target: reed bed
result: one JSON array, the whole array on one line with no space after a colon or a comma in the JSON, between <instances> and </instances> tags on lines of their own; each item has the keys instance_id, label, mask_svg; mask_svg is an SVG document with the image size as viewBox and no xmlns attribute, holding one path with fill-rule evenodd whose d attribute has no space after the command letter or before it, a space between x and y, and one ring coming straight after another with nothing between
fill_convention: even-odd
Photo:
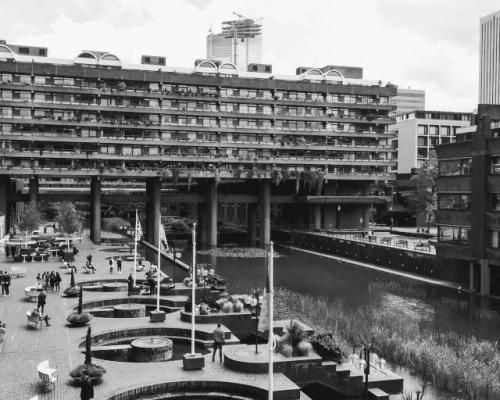
<instances>
[{"instance_id":1,"label":"reed bed","mask_svg":"<svg viewBox=\"0 0 500 400\"><path fill-rule=\"evenodd\" d=\"M486 340L479 340L473 336L465 336L451 332L435 333L420 329L417 321L404 314L378 306L366 306L353 310L347 309L340 299L331 300L318 298L281 288L276 290L275 299L276 318L296 318L302 320L319 332L329 332L333 334L339 345L347 355L351 352L354 343L375 343L382 351L383 357L392 362L406 367L420 375L423 380L431 381L436 387L448 390L468 400L500 400L500 346L498 342Z\"/></svg>"}]
</instances>

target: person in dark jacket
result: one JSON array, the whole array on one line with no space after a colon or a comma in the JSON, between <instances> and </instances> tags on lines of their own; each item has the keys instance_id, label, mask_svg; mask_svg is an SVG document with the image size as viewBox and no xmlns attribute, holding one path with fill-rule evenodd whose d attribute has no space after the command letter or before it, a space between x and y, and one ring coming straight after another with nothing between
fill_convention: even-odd
<instances>
[{"instance_id":1,"label":"person in dark jacket","mask_svg":"<svg viewBox=\"0 0 500 400\"><path fill-rule=\"evenodd\" d=\"M94 398L94 394L93 383L91 379L87 374L86 372L83 372L80 384L81 385L81 389L80 396L81 400L89 400Z\"/></svg>"},{"instance_id":2,"label":"person in dark jacket","mask_svg":"<svg viewBox=\"0 0 500 400\"><path fill-rule=\"evenodd\" d=\"M38 311L42 314L44 313L44 306L45 308L47 294L46 294L45 290L42 290L38 296L38 302L37 307Z\"/></svg>"},{"instance_id":3,"label":"person in dark jacket","mask_svg":"<svg viewBox=\"0 0 500 400\"><path fill-rule=\"evenodd\" d=\"M4 272L0 279L1 280L2 288L2 294L4 294L6 296L10 296L10 294L9 289L10 291L11 278L10 274L6 271L4 271Z\"/></svg>"}]
</instances>

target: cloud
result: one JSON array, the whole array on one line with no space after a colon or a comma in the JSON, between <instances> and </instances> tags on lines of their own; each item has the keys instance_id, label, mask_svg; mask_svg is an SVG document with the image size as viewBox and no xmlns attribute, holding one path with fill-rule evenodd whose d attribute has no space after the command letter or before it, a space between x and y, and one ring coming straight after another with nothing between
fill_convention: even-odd
<instances>
[{"instance_id":1,"label":"cloud","mask_svg":"<svg viewBox=\"0 0 500 400\"><path fill-rule=\"evenodd\" d=\"M209 7L212 2L212 0L185 0L187 4L190 4L202 10L204 10Z\"/></svg>"}]
</instances>

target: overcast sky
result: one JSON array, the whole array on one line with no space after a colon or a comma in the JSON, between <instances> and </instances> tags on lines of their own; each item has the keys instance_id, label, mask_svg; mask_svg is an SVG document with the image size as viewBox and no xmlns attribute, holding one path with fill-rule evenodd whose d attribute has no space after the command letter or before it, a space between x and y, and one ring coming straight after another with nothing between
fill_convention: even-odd
<instances>
[{"instance_id":1,"label":"overcast sky","mask_svg":"<svg viewBox=\"0 0 500 400\"><path fill-rule=\"evenodd\" d=\"M206 56L206 36L210 28L218 31L221 21L233 18L232 11L254 18L262 17L263 30L264 62L273 64L275 73L293 74L297 66L323 66L329 64L362 66L366 79L390 81L401 86L426 90L427 109L471 111L477 104L478 69L479 18L500 9L499 0L204 0L0 0L0 37L12 43L45 46L49 48L49 57L75 57L80 50L85 49L110 51L126 63L138 63L142 54L165 55L169 66L192 66L195 59Z\"/></svg>"}]
</instances>

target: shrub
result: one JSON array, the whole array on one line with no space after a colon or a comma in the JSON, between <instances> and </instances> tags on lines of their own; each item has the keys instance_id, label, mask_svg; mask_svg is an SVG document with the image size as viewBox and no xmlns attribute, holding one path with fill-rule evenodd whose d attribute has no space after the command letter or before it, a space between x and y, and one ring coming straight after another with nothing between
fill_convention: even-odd
<instances>
[{"instance_id":1,"label":"shrub","mask_svg":"<svg viewBox=\"0 0 500 400\"><path fill-rule=\"evenodd\" d=\"M75 297L79 296L80 290L78 286L70 286L72 287L67 287L63 292L66 297Z\"/></svg>"},{"instance_id":2,"label":"shrub","mask_svg":"<svg viewBox=\"0 0 500 400\"><path fill-rule=\"evenodd\" d=\"M87 365L82 364L75 368L70 372L70 377L74 379L75 381L80 382L83 374L85 371L87 374L93 381L98 382L100 381L104 373L106 372L104 368L100 366L95 364Z\"/></svg>"},{"instance_id":3,"label":"shrub","mask_svg":"<svg viewBox=\"0 0 500 400\"><path fill-rule=\"evenodd\" d=\"M284 356L284 357L289 358L291 357L293 353L293 349L291 345L286 343L281 346L280 347L278 352Z\"/></svg>"},{"instance_id":4,"label":"shrub","mask_svg":"<svg viewBox=\"0 0 500 400\"><path fill-rule=\"evenodd\" d=\"M188 296L186 301L184 305L184 308L185 312L189 312L189 314L192 310L192 301L191 296Z\"/></svg>"},{"instance_id":5,"label":"shrub","mask_svg":"<svg viewBox=\"0 0 500 400\"><path fill-rule=\"evenodd\" d=\"M67 317L67 322L71 324L72 325L79 326L83 326L87 324L91 319L91 315L88 313L80 313L74 312Z\"/></svg>"},{"instance_id":6,"label":"shrub","mask_svg":"<svg viewBox=\"0 0 500 400\"><path fill-rule=\"evenodd\" d=\"M228 301L224 303L222 307L222 311L225 313L232 313L233 311L233 303Z\"/></svg>"},{"instance_id":7,"label":"shrub","mask_svg":"<svg viewBox=\"0 0 500 400\"><path fill-rule=\"evenodd\" d=\"M338 345L334 338L333 334L329 333L317 333L310 338L312 346L317 354L321 356L323 360L329 361L333 361L339 364L343 362L344 355L341 349Z\"/></svg>"},{"instance_id":8,"label":"shrub","mask_svg":"<svg viewBox=\"0 0 500 400\"><path fill-rule=\"evenodd\" d=\"M236 312L242 312L243 310L243 303L240 301L238 300L234 303L233 307L233 311Z\"/></svg>"},{"instance_id":9,"label":"shrub","mask_svg":"<svg viewBox=\"0 0 500 400\"><path fill-rule=\"evenodd\" d=\"M199 314L202 315L208 315L209 313L209 308L206 303L201 303L199 307Z\"/></svg>"},{"instance_id":10,"label":"shrub","mask_svg":"<svg viewBox=\"0 0 500 400\"><path fill-rule=\"evenodd\" d=\"M304 341L299 342L297 346L297 355L302 356L309 356L312 350L312 345L308 341L302 340Z\"/></svg>"}]
</instances>

